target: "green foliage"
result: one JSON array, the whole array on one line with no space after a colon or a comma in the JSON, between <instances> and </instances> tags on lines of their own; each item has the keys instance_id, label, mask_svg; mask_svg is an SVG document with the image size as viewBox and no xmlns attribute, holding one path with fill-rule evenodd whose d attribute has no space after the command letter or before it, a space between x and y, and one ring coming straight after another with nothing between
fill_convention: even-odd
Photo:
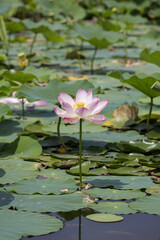
<instances>
[{"instance_id":1,"label":"green foliage","mask_svg":"<svg viewBox=\"0 0 160 240\"><path fill-rule=\"evenodd\" d=\"M3 220L0 226L1 235L0 239L17 240L21 238L22 236L26 236L30 235L35 236L49 233L58 231L59 229L63 227L63 225L62 221L53 216L44 215L36 213L17 211L4 209L0 211L0 216L2 220L3 217ZM10 226L9 230L8 226Z\"/></svg>"}]
</instances>

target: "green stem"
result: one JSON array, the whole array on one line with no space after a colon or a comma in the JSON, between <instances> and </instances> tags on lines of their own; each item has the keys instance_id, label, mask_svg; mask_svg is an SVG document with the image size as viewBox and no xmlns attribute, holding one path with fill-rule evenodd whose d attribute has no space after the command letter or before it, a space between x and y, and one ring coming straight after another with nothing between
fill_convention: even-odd
<instances>
[{"instance_id":1,"label":"green stem","mask_svg":"<svg viewBox=\"0 0 160 240\"><path fill-rule=\"evenodd\" d=\"M80 192L82 189L82 165L81 167L82 159L82 121L84 120L80 119L79 134L79 169L80 183Z\"/></svg>"},{"instance_id":2,"label":"green stem","mask_svg":"<svg viewBox=\"0 0 160 240\"><path fill-rule=\"evenodd\" d=\"M23 118L25 114L24 113L24 99L22 99L22 116Z\"/></svg>"},{"instance_id":3,"label":"green stem","mask_svg":"<svg viewBox=\"0 0 160 240\"><path fill-rule=\"evenodd\" d=\"M127 64L128 56L128 36L126 31L125 33L125 64Z\"/></svg>"},{"instance_id":4,"label":"green stem","mask_svg":"<svg viewBox=\"0 0 160 240\"><path fill-rule=\"evenodd\" d=\"M37 34L38 33L35 33L31 44L30 46L29 55L32 55L34 45L36 40Z\"/></svg>"},{"instance_id":5,"label":"green stem","mask_svg":"<svg viewBox=\"0 0 160 240\"><path fill-rule=\"evenodd\" d=\"M62 145L65 149L67 152L67 148L64 143L60 135L60 127L61 121L61 117L59 117L57 127L57 133L59 140L60 141Z\"/></svg>"},{"instance_id":6,"label":"green stem","mask_svg":"<svg viewBox=\"0 0 160 240\"><path fill-rule=\"evenodd\" d=\"M91 61L91 74L94 74L94 62L96 55L97 51L97 47L95 47L93 55Z\"/></svg>"},{"instance_id":7,"label":"green stem","mask_svg":"<svg viewBox=\"0 0 160 240\"><path fill-rule=\"evenodd\" d=\"M147 122L147 133L149 130L150 116L151 116L153 104L153 97L151 97L150 100L151 100L150 104L150 108L148 117Z\"/></svg>"},{"instance_id":8,"label":"green stem","mask_svg":"<svg viewBox=\"0 0 160 240\"><path fill-rule=\"evenodd\" d=\"M75 39L76 50L77 54L79 67L80 69L80 73L82 73L82 65L80 57L79 52L78 46L77 39Z\"/></svg>"}]
</instances>

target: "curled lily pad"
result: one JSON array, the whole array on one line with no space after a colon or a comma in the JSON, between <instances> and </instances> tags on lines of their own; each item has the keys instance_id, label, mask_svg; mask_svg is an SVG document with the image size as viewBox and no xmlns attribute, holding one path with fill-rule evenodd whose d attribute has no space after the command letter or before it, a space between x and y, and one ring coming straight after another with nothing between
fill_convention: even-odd
<instances>
[{"instance_id":1,"label":"curled lily pad","mask_svg":"<svg viewBox=\"0 0 160 240\"><path fill-rule=\"evenodd\" d=\"M91 214L86 216L86 218L92 220L92 221L101 222L115 222L122 221L124 218L122 216L118 216L113 214L109 214L101 213L102 214L97 213L95 214Z\"/></svg>"}]
</instances>

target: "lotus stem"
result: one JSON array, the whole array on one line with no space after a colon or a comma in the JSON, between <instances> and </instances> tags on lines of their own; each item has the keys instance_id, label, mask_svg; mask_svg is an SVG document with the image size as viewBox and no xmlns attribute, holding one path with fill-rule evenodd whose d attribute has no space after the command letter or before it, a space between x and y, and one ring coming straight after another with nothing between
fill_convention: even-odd
<instances>
[{"instance_id":1,"label":"lotus stem","mask_svg":"<svg viewBox=\"0 0 160 240\"><path fill-rule=\"evenodd\" d=\"M126 31L125 33L125 64L127 64L128 56L128 36Z\"/></svg>"},{"instance_id":2,"label":"lotus stem","mask_svg":"<svg viewBox=\"0 0 160 240\"><path fill-rule=\"evenodd\" d=\"M60 129L61 121L61 117L59 117L57 127L57 133L59 140L60 141L62 145L65 149L67 152L67 148L62 139L60 135Z\"/></svg>"},{"instance_id":3,"label":"lotus stem","mask_svg":"<svg viewBox=\"0 0 160 240\"><path fill-rule=\"evenodd\" d=\"M22 97L22 117L24 117L25 116L24 111L24 99Z\"/></svg>"},{"instance_id":4,"label":"lotus stem","mask_svg":"<svg viewBox=\"0 0 160 240\"><path fill-rule=\"evenodd\" d=\"M91 61L91 74L94 74L94 61L96 56L97 50L99 48L95 47L93 55Z\"/></svg>"},{"instance_id":5,"label":"lotus stem","mask_svg":"<svg viewBox=\"0 0 160 240\"><path fill-rule=\"evenodd\" d=\"M152 111L153 103L153 97L151 97L150 100L151 100L150 104L150 108L147 121L147 133L149 131L149 127L150 119Z\"/></svg>"},{"instance_id":6,"label":"lotus stem","mask_svg":"<svg viewBox=\"0 0 160 240\"><path fill-rule=\"evenodd\" d=\"M30 55L32 55L34 45L36 40L37 34L38 33L35 33L30 47L29 54Z\"/></svg>"},{"instance_id":7,"label":"lotus stem","mask_svg":"<svg viewBox=\"0 0 160 240\"><path fill-rule=\"evenodd\" d=\"M80 183L80 192L82 189L82 165L81 167L82 159L82 121L84 120L80 119L79 132L79 169Z\"/></svg>"}]
</instances>

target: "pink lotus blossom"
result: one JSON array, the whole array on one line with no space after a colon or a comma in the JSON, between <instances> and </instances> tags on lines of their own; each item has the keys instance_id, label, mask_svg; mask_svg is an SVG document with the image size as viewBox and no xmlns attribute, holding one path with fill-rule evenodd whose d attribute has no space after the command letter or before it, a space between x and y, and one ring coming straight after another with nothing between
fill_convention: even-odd
<instances>
[{"instance_id":1,"label":"pink lotus blossom","mask_svg":"<svg viewBox=\"0 0 160 240\"><path fill-rule=\"evenodd\" d=\"M16 92L13 92L12 95L12 97L8 97L0 99L0 103L7 104L17 104L22 103L22 99L18 99L16 96ZM28 99L23 99L25 105L29 106L29 109L32 108L32 110L37 106L44 106L48 104L49 103L43 100L40 100L30 103L26 100Z\"/></svg>"},{"instance_id":2,"label":"pink lotus blossom","mask_svg":"<svg viewBox=\"0 0 160 240\"><path fill-rule=\"evenodd\" d=\"M57 106L53 108L56 114L60 117L66 122L73 124L79 121L79 119L84 119L90 122L96 123L100 123L104 121L105 121L105 116L99 114L107 105L109 101L110 100L104 100L100 102L99 97L93 97L92 94L92 89L89 90L88 93L83 89L79 89L76 94L76 98L74 99L69 95L67 93L61 92L59 97L58 98L59 101L62 107L62 108L57 107Z\"/></svg>"}]
</instances>

